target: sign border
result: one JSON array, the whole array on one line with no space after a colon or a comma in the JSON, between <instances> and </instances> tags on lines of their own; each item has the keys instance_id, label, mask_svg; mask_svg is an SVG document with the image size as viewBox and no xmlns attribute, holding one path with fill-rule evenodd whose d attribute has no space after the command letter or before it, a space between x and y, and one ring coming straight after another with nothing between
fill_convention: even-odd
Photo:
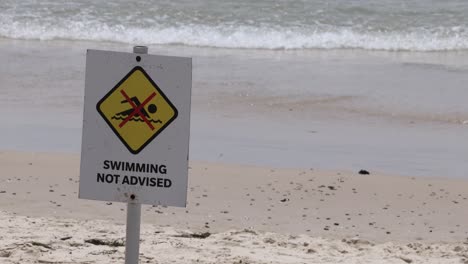
<instances>
[{"instance_id":1,"label":"sign border","mask_svg":"<svg viewBox=\"0 0 468 264\"><path fill-rule=\"evenodd\" d=\"M178 114L178 110L166 96L155 82L151 78L141 66L136 66L120 81L96 104L96 108L98 112L101 116L107 123L114 133L131 153L135 155L139 153L149 144L170 124L177 118ZM125 141L120 135L104 114L100 109L100 105L131 76L137 70L141 71L143 74L156 89L169 105L174 111L174 116L170 119L152 136L144 143L141 147L134 151Z\"/></svg>"}]
</instances>

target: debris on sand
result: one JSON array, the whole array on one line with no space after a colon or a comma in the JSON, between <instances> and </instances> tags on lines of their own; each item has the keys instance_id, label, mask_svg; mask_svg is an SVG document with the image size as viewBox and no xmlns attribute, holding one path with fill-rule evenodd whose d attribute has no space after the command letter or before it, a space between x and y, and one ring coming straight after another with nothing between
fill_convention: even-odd
<instances>
[{"instance_id":1,"label":"debris on sand","mask_svg":"<svg viewBox=\"0 0 468 264\"><path fill-rule=\"evenodd\" d=\"M93 238L94 239L88 239L84 241L87 243L89 243L95 245L103 245L113 247L122 247L125 245L123 241L119 240L105 240Z\"/></svg>"},{"instance_id":2,"label":"debris on sand","mask_svg":"<svg viewBox=\"0 0 468 264\"><path fill-rule=\"evenodd\" d=\"M38 246L43 247L48 249L52 249L52 248L51 246L44 243L32 241L31 244L31 245L36 246Z\"/></svg>"},{"instance_id":3,"label":"debris on sand","mask_svg":"<svg viewBox=\"0 0 468 264\"><path fill-rule=\"evenodd\" d=\"M178 235L173 236L175 237L186 238L191 238L204 239L210 236L212 234L209 232L203 232L201 233L186 233Z\"/></svg>"}]
</instances>

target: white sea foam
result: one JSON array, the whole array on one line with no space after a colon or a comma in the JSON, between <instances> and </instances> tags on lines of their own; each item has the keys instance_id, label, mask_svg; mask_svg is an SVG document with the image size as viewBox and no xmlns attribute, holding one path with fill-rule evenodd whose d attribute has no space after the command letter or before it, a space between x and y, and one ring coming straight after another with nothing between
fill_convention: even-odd
<instances>
[{"instance_id":1,"label":"white sea foam","mask_svg":"<svg viewBox=\"0 0 468 264\"><path fill-rule=\"evenodd\" d=\"M119 1L97 1L97 6L89 6L86 1L77 0L72 5L53 0L43 4L30 0L24 0L26 4L19 4L13 0L0 3L0 37L19 39L53 40L60 39L122 42L123 43L159 44L168 45L174 44L210 47L260 49L331 49L350 48L376 50L439 51L468 50L468 20L465 15L468 10L468 5L456 5L428 6L419 0L415 6L405 6L395 10L394 0L385 1L380 5L374 6L368 1L359 2L360 9L344 1L334 5L311 1L303 6L286 5L281 1L274 1L278 7L267 1L259 1L255 4L246 2L236 13L209 5L196 6L192 9L184 4L149 1L148 11ZM223 0L219 4L236 6L237 1ZM252 12L251 6L260 5L262 12ZM408 12L407 8L412 8L413 12Z\"/></svg>"},{"instance_id":2,"label":"white sea foam","mask_svg":"<svg viewBox=\"0 0 468 264\"><path fill-rule=\"evenodd\" d=\"M64 26L46 26L35 24L26 24L14 23L0 28L0 36L8 38L23 39L51 40L58 39L103 41L150 44L179 44L183 45L228 48L281 49L331 49L350 48L376 50L440 51L457 50L463 50L468 49L468 36L457 34L441 36L441 34L426 32L391 32L387 33L381 32L358 32L347 29L339 29L328 32L313 31L309 32L294 31L289 29L279 29L259 28L244 26L233 28L214 27L195 25L172 27L135 28L119 26L108 26L104 24L93 24L82 22L75 22Z\"/></svg>"}]
</instances>

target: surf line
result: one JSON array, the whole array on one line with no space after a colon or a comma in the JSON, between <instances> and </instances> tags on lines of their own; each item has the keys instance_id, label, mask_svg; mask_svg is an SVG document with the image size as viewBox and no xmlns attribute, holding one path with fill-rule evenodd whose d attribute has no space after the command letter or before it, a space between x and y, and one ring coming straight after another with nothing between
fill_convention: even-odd
<instances>
[{"instance_id":1,"label":"surf line","mask_svg":"<svg viewBox=\"0 0 468 264\"><path fill-rule=\"evenodd\" d=\"M159 177L143 176L131 175L127 175L115 173L103 173L97 172L97 182L100 183L114 184L146 186L149 187L170 188L172 186L172 182L170 179ZM102 169L107 170L129 172L138 173L167 174L167 166L164 164L157 164L143 163L120 161L104 160Z\"/></svg>"}]
</instances>

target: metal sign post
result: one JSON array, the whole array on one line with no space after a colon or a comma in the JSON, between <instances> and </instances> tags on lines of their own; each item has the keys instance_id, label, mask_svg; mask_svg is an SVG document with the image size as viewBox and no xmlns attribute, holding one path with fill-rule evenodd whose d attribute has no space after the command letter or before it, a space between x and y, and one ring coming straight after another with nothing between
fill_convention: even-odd
<instances>
[{"instance_id":1,"label":"metal sign post","mask_svg":"<svg viewBox=\"0 0 468 264\"><path fill-rule=\"evenodd\" d=\"M125 255L125 264L138 264L139 260L139 255L140 233L141 211L141 204L136 201L134 202L132 201L127 204L127 224L126 228Z\"/></svg>"},{"instance_id":2,"label":"metal sign post","mask_svg":"<svg viewBox=\"0 0 468 264\"><path fill-rule=\"evenodd\" d=\"M130 194L130 199L132 200L127 203L127 223L126 227L125 256L125 264L139 264L139 253L140 235L141 213L141 204L134 199L136 198L134 194ZM147 54L149 49L145 46L136 46L133 48L133 52L139 54Z\"/></svg>"}]
</instances>

